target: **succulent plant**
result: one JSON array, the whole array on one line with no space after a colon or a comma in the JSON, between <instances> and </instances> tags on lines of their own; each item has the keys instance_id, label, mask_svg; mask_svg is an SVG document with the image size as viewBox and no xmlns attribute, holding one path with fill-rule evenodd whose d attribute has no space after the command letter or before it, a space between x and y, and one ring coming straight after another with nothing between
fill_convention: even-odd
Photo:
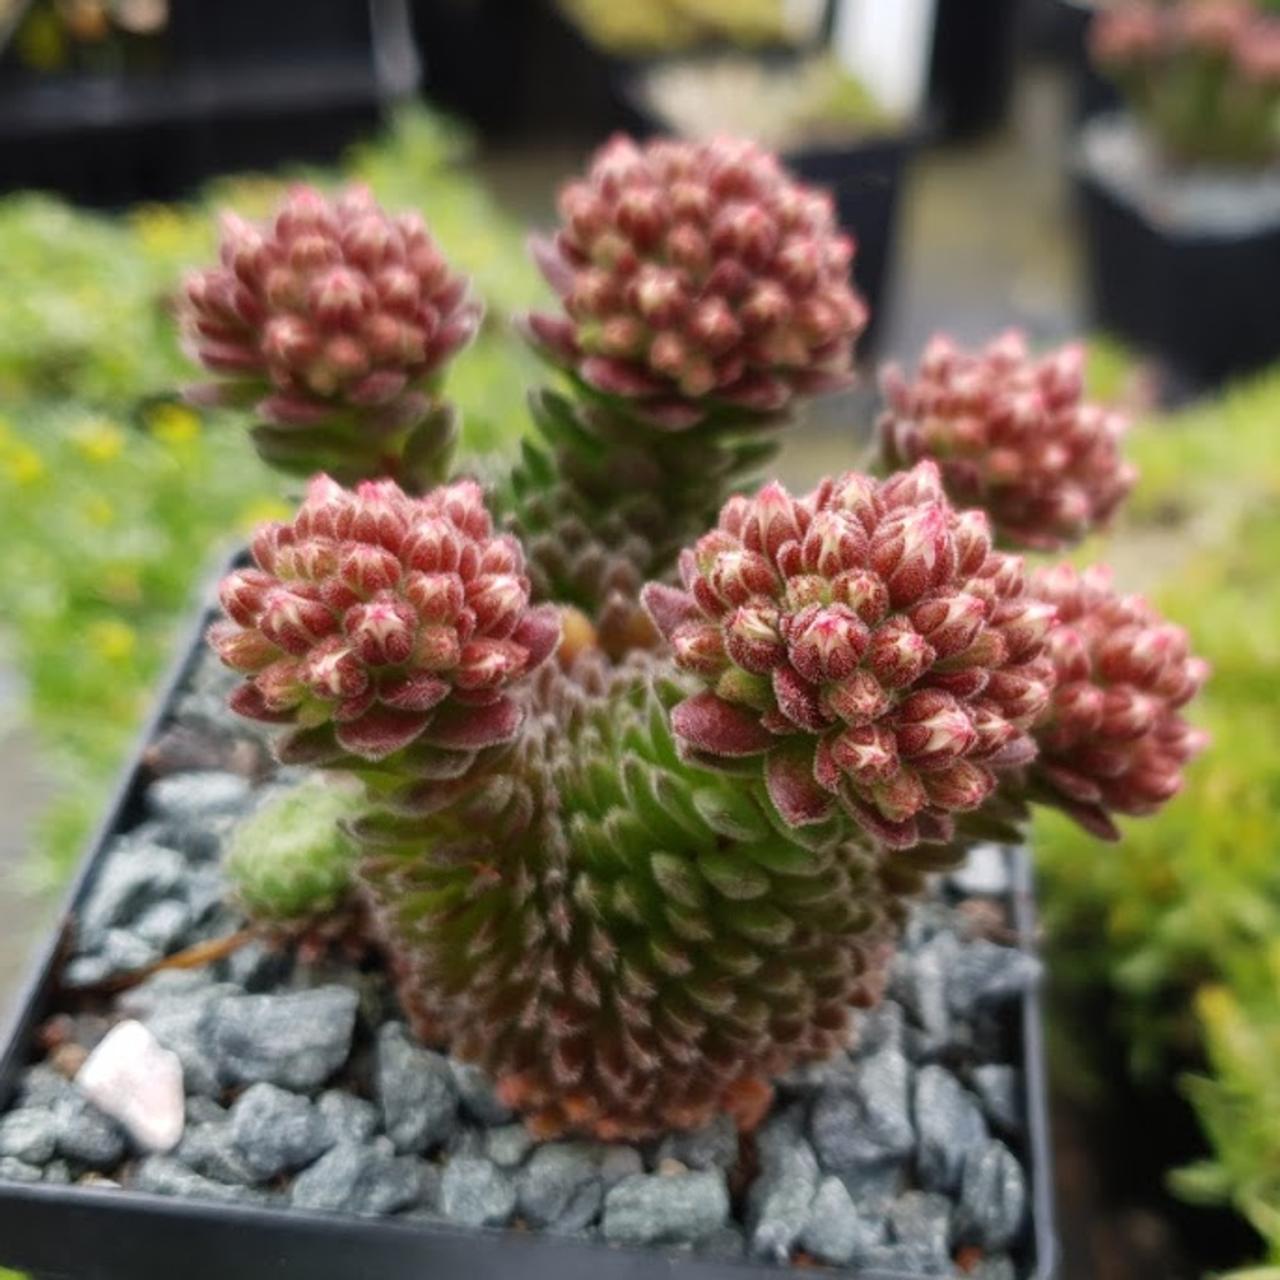
<instances>
[{"instance_id":1,"label":"succulent plant","mask_svg":"<svg viewBox=\"0 0 1280 1280\"><path fill-rule=\"evenodd\" d=\"M335 912L345 902L352 887L356 847L343 831L342 823L358 811L359 792L310 779L299 784L270 792L256 809L233 829L224 854L224 868L237 900L256 921L283 926L305 925Z\"/></svg>"},{"instance_id":2,"label":"succulent plant","mask_svg":"<svg viewBox=\"0 0 1280 1280\"><path fill-rule=\"evenodd\" d=\"M1190 725L1179 713L1208 677L1208 664L1190 654L1186 632L1165 620L1140 597L1115 593L1108 569L1097 567L1081 572L1066 564L1037 572L1032 583L1033 594L1056 607L1059 623L1049 636L1048 651L1057 680L1052 699L1033 731L1040 753L1030 772L1038 798L1048 798L1094 834L1106 839L1119 838L1112 814L1143 815L1155 812L1183 788L1181 769L1207 745L1207 735Z\"/></svg>"},{"instance_id":3,"label":"succulent plant","mask_svg":"<svg viewBox=\"0 0 1280 1280\"><path fill-rule=\"evenodd\" d=\"M1021 560L992 550L986 517L978 512L955 513L946 502L936 464L925 462L882 483L852 471L796 501L777 484L727 502L716 527L680 558L683 591L653 584L644 599L680 667L705 686L673 711L673 729L688 757L711 766L762 769L769 796L782 821L793 829L844 821L889 847L908 848L923 840L947 841L954 832L953 815L978 809L996 787L996 770L1025 762L1033 750L1027 731L1048 700L1053 672L1043 651L1054 610L1026 593Z\"/></svg>"},{"instance_id":4,"label":"succulent plant","mask_svg":"<svg viewBox=\"0 0 1280 1280\"><path fill-rule=\"evenodd\" d=\"M874 1000L882 987L899 901L871 847L829 839L801 843L739 779L707 772L682 760L670 733L669 714L688 689L665 664L639 655L614 668L599 653L585 654L568 674L552 664L534 678L529 719L517 742L481 770L468 797L446 810L425 794L393 796L354 826L365 851L360 871L401 979L402 1000L421 1036L490 1071L501 1096L543 1137L576 1130L614 1141L699 1126L724 1109L749 1122L769 1100L769 1080L798 1061L828 1056L843 1043L850 1007Z\"/></svg>"},{"instance_id":5,"label":"succulent plant","mask_svg":"<svg viewBox=\"0 0 1280 1280\"><path fill-rule=\"evenodd\" d=\"M309 186L292 189L272 221L258 226L232 213L224 214L219 265L188 277L182 304L182 324L189 351L217 380L188 392L198 402L251 406L261 423L254 430L255 445L269 462L298 475L327 470L345 482L389 476L418 491L442 480L456 432L453 412L436 394L444 363L475 336L481 308L467 297L467 281L452 271L418 214L386 215L365 188L352 187L332 201Z\"/></svg>"},{"instance_id":6,"label":"succulent plant","mask_svg":"<svg viewBox=\"0 0 1280 1280\"><path fill-rule=\"evenodd\" d=\"M1173 159L1246 166L1264 165L1280 154L1280 15L1249 0L1179 0L1163 5L1150 0L1124 0L1099 11L1091 29L1092 58L1104 73L1114 78Z\"/></svg>"},{"instance_id":7,"label":"succulent plant","mask_svg":"<svg viewBox=\"0 0 1280 1280\"><path fill-rule=\"evenodd\" d=\"M1128 424L1122 415L1083 400L1083 348L1073 343L1036 360L1030 356L1023 335L1010 331L976 354L964 352L945 336L929 343L913 382L895 365L884 370L882 384L887 406L879 425L880 446L889 471L929 457L938 463L944 487L955 505L982 507L989 516L999 542L1045 551L1075 542L1106 522L1127 496L1136 480L1136 469L1124 461L1118 446Z\"/></svg>"},{"instance_id":8,"label":"succulent plant","mask_svg":"<svg viewBox=\"0 0 1280 1280\"><path fill-rule=\"evenodd\" d=\"M559 198L563 224L555 240L534 242L540 265L564 304L564 315L533 314L527 328L543 354L595 390L661 430L683 431L721 413L777 414L798 396L847 383L852 346L867 322L866 308L849 283L854 243L838 229L831 196L797 183L771 154L746 141L685 142L663 139L642 145L618 135L597 153L585 178L566 185Z\"/></svg>"},{"instance_id":9,"label":"succulent plant","mask_svg":"<svg viewBox=\"0 0 1280 1280\"><path fill-rule=\"evenodd\" d=\"M220 597L227 619L211 628L209 641L226 664L246 677L230 701L246 717L292 726L277 747L282 759L311 763L376 764L413 746L415 768L462 766L472 753L513 738L523 713L506 689L547 658L559 637L559 621L552 607L531 607L521 548L511 537L495 534L478 485L466 480L411 498L391 480L362 482L353 493L324 475L314 478L294 520L261 526L252 543L254 566L234 572L222 584Z\"/></svg>"}]
</instances>

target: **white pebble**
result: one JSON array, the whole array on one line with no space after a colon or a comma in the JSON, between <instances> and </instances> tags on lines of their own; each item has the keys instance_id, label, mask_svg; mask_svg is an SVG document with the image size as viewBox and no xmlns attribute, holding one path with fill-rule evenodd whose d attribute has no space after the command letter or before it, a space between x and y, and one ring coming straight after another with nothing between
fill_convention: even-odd
<instances>
[{"instance_id":1,"label":"white pebble","mask_svg":"<svg viewBox=\"0 0 1280 1280\"><path fill-rule=\"evenodd\" d=\"M115 1026L87 1059L76 1078L77 1087L102 1111L119 1122L142 1150L164 1154L177 1146L183 1134L185 1119L183 1069L178 1055L164 1048L144 1024L130 1019Z\"/></svg>"}]
</instances>

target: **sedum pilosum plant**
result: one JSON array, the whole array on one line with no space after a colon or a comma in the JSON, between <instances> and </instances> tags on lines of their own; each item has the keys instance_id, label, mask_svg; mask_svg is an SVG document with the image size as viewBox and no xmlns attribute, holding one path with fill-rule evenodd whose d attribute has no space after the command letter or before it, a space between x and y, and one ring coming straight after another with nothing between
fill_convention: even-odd
<instances>
[{"instance_id":1,"label":"sedum pilosum plant","mask_svg":"<svg viewBox=\"0 0 1280 1280\"><path fill-rule=\"evenodd\" d=\"M1101 71L1115 80L1170 157L1178 161L1252 167L1265 166L1280 154L1280 14L1255 0L1124 0L1100 10L1093 22L1090 38L1092 57Z\"/></svg>"},{"instance_id":2,"label":"sedum pilosum plant","mask_svg":"<svg viewBox=\"0 0 1280 1280\"><path fill-rule=\"evenodd\" d=\"M891 378L882 474L849 471L800 496L748 480L802 395L847 380L863 310L847 282L851 250L824 201L750 145L613 141L567 192L551 270L566 310L526 325L565 380L533 400L542 435L489 490L468 477L431 487L364 444L358 414L344 417L344 462L369 468L353 485L318 474L293 519L263 527L252 542L253 564L226 579L210 643L242 679L231 703L241 714L279 726L280 760L337 772L359 785L335 803L351 852L324 835L292 833L288 799L269 802L240 833L229 867L243 903L272 926L306 923L355 903L398 980L403 1006L420 1036L491 1072L499 1094L543 1137L572 1131L628 1140L701 1124L725 1110L749 1127L769 1104L773 1077L846 1044L852 1011L879 998L910 896L972 843L1048 802L1112 837L1111 815L1149 812L1171 797L1201 740L1179 714L1205 675L1179 631L1093 574L1033 573L998 541L1056 547L1107 516L1133 480L1117 455L1118 425L1081 401L1073 354L1034 364L1011 338L973 362L937 344L913 393ZM327 448L333 424L290 426L300 457L314 428Z\"/></svg>"}]
</instances>

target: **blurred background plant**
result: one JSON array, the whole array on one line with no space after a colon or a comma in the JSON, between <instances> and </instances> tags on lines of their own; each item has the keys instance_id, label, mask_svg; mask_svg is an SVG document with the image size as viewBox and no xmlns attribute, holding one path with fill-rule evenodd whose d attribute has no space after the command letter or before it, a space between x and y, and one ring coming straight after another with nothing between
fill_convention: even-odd
<instances>
[{"instance_id":1,"label":"blurred background plant","mask_svg":"<svg viewBox=\"0 0 1280 1280\"><path fill-rule=\"evenodd\" d=\"M232 203L246 213L265 212L282 193L282 178L221 179L191 205L140 205L117 219L81 212L48 197L22 194L0 202L0 297L0 403L0 535L14 571L0 577L0 641L25 683L30 711L54 772L58 799L43 821L33 875L47 879L63 874L102 803L106 786L142 716L201 572L252 525L279 509L279 483L257 461L236 414L202 415L163 397L194 374L175 339L168 300L184 269L211 256L218 206ZM421 208L452 261L472 275L489 312L481 337L454 366L450 391L465 408L463 449L474 457L511 447L526 421L524 390L534 378L534 359L505 334L507 316L535 299L538 287L517 233L466 172L467 136L421 110L406 110L380 139L355 148L339 171L298 173L323 185L365 181L388 206Z\"/></svg>"},{"instance_id":2,"label":"blurred background plant","mask_svg":"<svg viewBox=\"0 0 1280 1280\"><path fill-rule=\"evenodd\" d=\"M617 54L630 55L679 52L707 42L749 47L786 43L794 39L795 25L789 21L786 0L659 0L653 3L619 3L615 0L557 0L563 12L597 46Z\"/></svg>"},{"instance_id":3,"label":"blurred background plant","mask_svg":"<svg viewBox=\"0 0 1280 1280\"><path fill-rule=\"evenodd\" d=\"M1280 154L1280 17L1269 0L1122 0L1099 11L1090 33L1092 54L1101 72L1115 79L1136 113L1172 160L1184 162L1250 166L1263 166Z\"/></svg>"}]
</instances>

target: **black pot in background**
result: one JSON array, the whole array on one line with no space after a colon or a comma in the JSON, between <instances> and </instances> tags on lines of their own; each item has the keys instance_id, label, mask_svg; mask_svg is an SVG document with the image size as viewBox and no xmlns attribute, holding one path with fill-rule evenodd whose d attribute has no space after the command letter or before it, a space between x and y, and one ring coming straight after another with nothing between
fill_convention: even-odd
<instances>
[{"instance_id":1,"label":"black pot in background","mask_svg":"<svg viewBox=\"0 0 1280 1280\"><path fill-rule=\"evenodd\" d=\"M1023 0L937 0L929 83L930 115L944 137L957 140L977 138L1001 126L1007 117L1013 91L1024 7Z\"/></svg>"},{"instance_id":2,"label":"black pot in background","mask_svg":"<svg viewBox=\"0 0 1280 1280\"><path fill-rule=\"evenodd\" d=\"M531 1232L473 1231L422 1221L368 1219L290 1209L249 1207L88 1186L15 1183L0 1179L0 1267L16 1267L38 1276L114 1280L346 1280L371 1276L383 1280L665 1280L779 1280L775 1264L726 1262L653 1250L626 1249ZM204 632L217 611L216 588L221 572L211 582L69 893L60 929L48 939L10 1019L0 1021L0 1112L9 1104L20 1071L37 1056L36 1031L57 1005L59 972L71 923L90 892L111 842L144 820L148 746L164 726L204 646ZM1053 1280L1057 1262L1041 992L1033 986L1020 1002L1026 1164L1030 1173L1029 1220L1018 1264L1025 1280ZM1016 855L1009 907L1021 946L1033 951L1037 932L1030 860L1025 853ZM902 1271L893 1280L924 1280ZM237 556L223 570L244 562Z\"/></svg>"},{"instance_id":3,"label":"black pot in background","mask_svg":"<svg viewBox=\"0 0 1280 1280\"><path fill-rule=\"evenodd\" d=\"M1206 389L1280 359L1280 220L1253 234L1193 233L1161 227L1089 172L1081 171L1077 179L1085 242L1087 279L1094 323L1160 358L1181 381Z\"/></svg>"},{"instance_id":4,"label":"black pot in background","mask_svg":"<svg viewBox=\"0 0 1280 1280\"><path fill-rule=\"evenodd\" d=\"M1072 76L1074 114L1078 123L1099 114L1116 110L1123 102L1117 86L1097 72L1089 55L1088 32L1097 7L1088 0L1053 0L1061 33L1060 40L1065 62Z\"/></svg>"}]
</instances>

